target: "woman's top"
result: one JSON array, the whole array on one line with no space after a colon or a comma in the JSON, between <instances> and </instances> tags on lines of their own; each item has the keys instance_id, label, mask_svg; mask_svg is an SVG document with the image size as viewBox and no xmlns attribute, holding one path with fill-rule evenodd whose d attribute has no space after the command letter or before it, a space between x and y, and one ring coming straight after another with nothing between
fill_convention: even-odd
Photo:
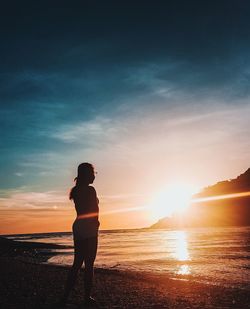
<instances>
[{"instance_id":1,"label":"woman's top","mask_svg":"<svg viewBox=\"0 0 250 309\"><path fill-rule=\"evenodd\" d=\"M73 224L73 228L74 236L79 238L85 238L94 237L98 235L99 222L98 218L99 214L99 209L98 204L99 202L94 187L90 186L83 187L79 187L75 186L73 190L73 198L77 215L77 217Z\"/></svg>"}]
</instances>

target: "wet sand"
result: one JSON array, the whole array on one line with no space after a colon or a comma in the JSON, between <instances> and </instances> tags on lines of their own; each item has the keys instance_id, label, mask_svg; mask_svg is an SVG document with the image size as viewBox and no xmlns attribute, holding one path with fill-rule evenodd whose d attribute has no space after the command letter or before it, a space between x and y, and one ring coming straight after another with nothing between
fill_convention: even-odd
<instances>
[{"instance_id":1,"label":"wet sand","mask_svg":"<svg viewBox=\"0 0 250 309\"><path fill-rule=\"evenodd\" d=\"M201 309L206 308L232 308L241 309L250 308L250 290L249 285L244 291L236 287L228 288L207 284L196 283L190 280L184 281L171 279L163 276L121 271L100 269L96 269L93 291L93 295L98 302L100 308L159 308L182 309L197 308ZM38 250L46 250L47 246L51 248L55 245L49 245L41 244L42 247L37 248L37 244L18 244L18 250L14 241L7 242L0 238L0 308L56 308L56 303L62 294L64 285L68 271L67 267L42 264L49 256L44 255ZM84 271L81 270L78 281L66 308L85 308L81 304L83 300L83 279Z\"/></svg>"}]
</instances>

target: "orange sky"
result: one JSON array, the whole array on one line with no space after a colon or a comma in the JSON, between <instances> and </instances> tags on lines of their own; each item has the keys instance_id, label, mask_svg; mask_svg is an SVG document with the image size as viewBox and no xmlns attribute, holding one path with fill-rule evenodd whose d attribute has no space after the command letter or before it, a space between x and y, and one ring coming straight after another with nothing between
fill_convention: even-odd
<instances>
[{"instance_id":1,"label":"orange sky","mask_svg":"<svg viewBox=\"0 0 250 309\"><path fill-rule=\"evenodd\" d=\"M182 183L192 185L198 188L209 185L221 180L235 178L249 167L247 151L248 136L241 134L249 122L250 107L244 105L242 108L220 109L198 115L192 114L171 118L156 111L149 116L145 115L143 121L138 128L138 120L130 118L116 123L105 123L105 129L112 133L107 139L112 137L112 143L108 143L100 149L93 147L92 151L88 151L84 155L85 160L94 164L98 173L94 184L100 200L100 213L101 229L133 228L149 226L157 220L157 213L146 208L155 195L173 183ZM70 231L75 216L73 204L68 199L67 195L76 174L76 168L83 156L80 152L76 155L72 149L72 155L60 153L50 159L59 162L65 168L58 177L55 175L52 182L50 174L44 174L40 184L40 189L35 191L23 176L24 186L14 189L2 190L0 201L1 223L0 234L60 231ZM123 130L125 124L130 127L130 131L124 135ZM47 190L48 183L52 184L53 190ZM115 127L116 135L111 137ZM48 164L44 158L44 165ZM97 119L99 126L101 121Z\"/></svg>"}]
</instances>

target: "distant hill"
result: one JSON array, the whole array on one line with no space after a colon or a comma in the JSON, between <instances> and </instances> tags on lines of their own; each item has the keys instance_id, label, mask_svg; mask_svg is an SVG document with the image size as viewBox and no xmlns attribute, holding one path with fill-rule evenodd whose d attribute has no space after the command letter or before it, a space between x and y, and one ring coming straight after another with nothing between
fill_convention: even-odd
<instances>
[{"instance_id":1,"label":"distant hill","mask_svg":"<svg viewBox=\"0 0 250 309\"><path fill-rule=\"evenodd\" d=\"M214 185L206 187L199 193L193 196L193 200L195 200L184 214L180 215L175 214L172 218L166 217L161 219L149 228L165 228L188 227L217 226L245 226L250 225L250 196L238 196L230 197L229 195L250 191L250 168L245 172L234 179L222 181L219 182ZM208 201L204 199L208 197Z\"/></svg>"},{"instance_id":2,"label":"distant hill","mask_svg":"<svg viewBox=\"0 0 250 309\"><path fill-rule=\"evenodd\" d=\"M204 188L200 193L196 194L196 197L204 197L217 195L228 194L250 191L250 167L248 170L236 178L234 179L222 181L219 182L214 185Z\"/></svg>"}]
</instances>

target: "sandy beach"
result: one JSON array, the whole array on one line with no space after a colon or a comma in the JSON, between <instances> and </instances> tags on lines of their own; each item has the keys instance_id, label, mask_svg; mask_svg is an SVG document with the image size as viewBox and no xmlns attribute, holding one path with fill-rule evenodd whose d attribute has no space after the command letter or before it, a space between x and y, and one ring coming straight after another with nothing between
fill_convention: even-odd
<instances>
[{"instance_id":1,"label":"sandy beach","mask_svg":"<svg viewBox=\"0 0 250 309\"><path fill-rule=\"evenodd\" d=\"M190 280L174 280L163 276L121 271L100 269L95 269L95 277L93 291L93 295L98 302L100 308L176 308L180 309L199 308L234 308L239 309L250 308L250 292L249 287L243 290L236 287L227 288L210 284L205 284L194 282ZM45 264L41 264L50 256L49 251L45 254L41 254L39 250L51 249L54 245L30 243L19 243L11 241L6 241L1 237L0 244L0 253L1 257L0 270L1 281L0 292L0 308L56 308L56 304L62 293L68 269L64 267ZM84 272L81 270L77 284L70 298L69 303L65 308L85 308L82 304L83 298L83 278Z\"/></svg>"}]
</instances>

